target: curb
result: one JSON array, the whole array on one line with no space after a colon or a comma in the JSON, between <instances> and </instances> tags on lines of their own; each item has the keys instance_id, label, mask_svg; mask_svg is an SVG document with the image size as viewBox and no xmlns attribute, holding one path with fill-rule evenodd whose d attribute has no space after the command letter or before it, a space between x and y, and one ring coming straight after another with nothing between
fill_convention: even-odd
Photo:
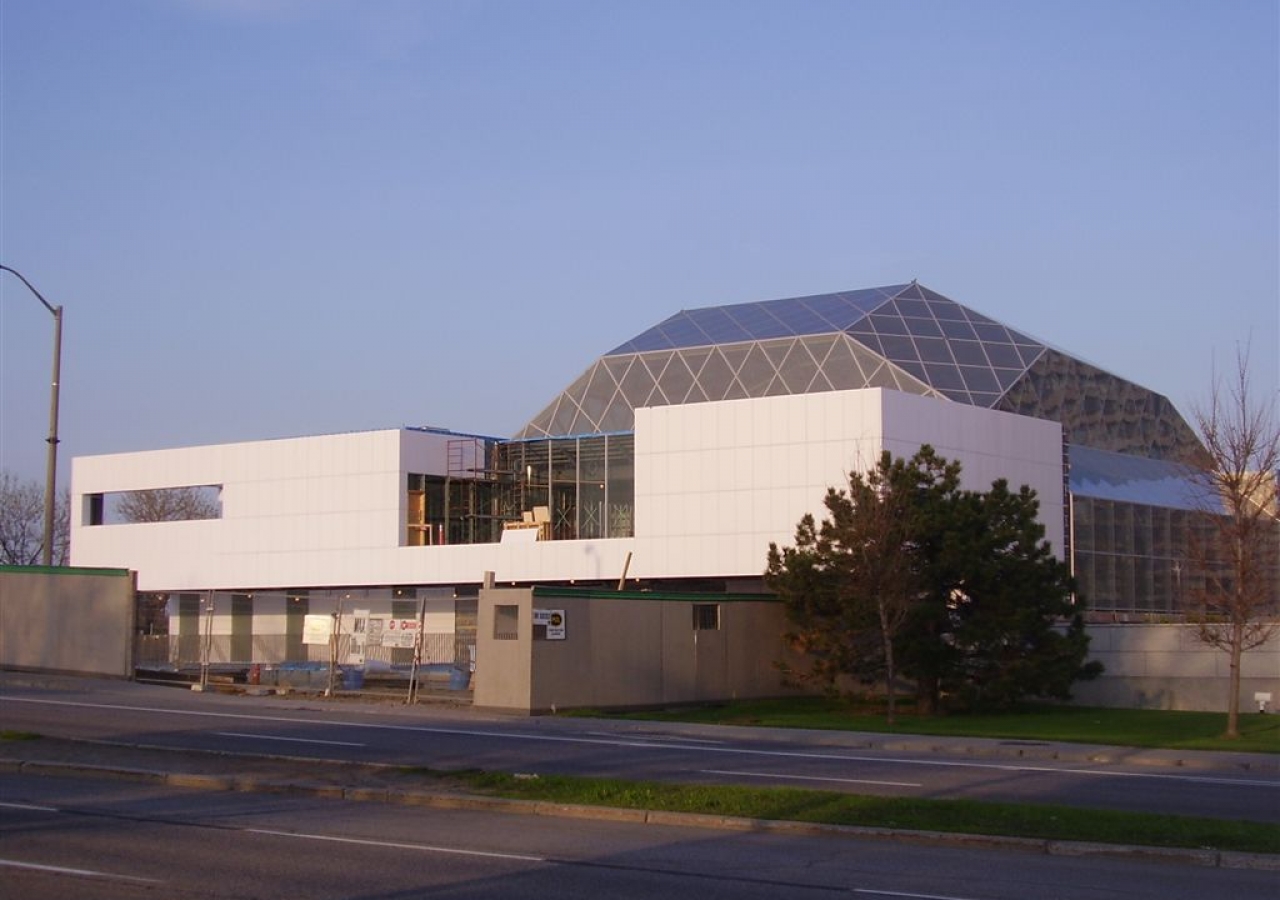
<instances>
[{"instance_id":1,"label":"curb","mask_svg":"<svg viewBox=\"0 0 1280 900\"><path fill-rule=\"evenodd\" d=\"M22 760L0 759L0 771L35 774L80 774L159 783L174 787L214 791L285 793L321 798L379 802L443 809L483 811L729 831L886 840L955 847L1020 851L1060 857L1121 858L1219 868L1280 872L1280 854L1260 854L1184 848L1168 848L931 831L918 831L677 812L507 799L477 795L390 788L340 786L299 781L191 773L174 773L140 768L50 760Z\"/></svg>"}]
</instances>

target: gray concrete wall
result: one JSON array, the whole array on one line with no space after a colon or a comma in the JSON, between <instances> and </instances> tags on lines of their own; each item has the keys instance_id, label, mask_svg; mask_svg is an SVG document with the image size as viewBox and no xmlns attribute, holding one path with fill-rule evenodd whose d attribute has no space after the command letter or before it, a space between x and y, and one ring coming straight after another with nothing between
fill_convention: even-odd
<instances>
[{"instance_id":1,"label":"gray concrete wall","mask_svg":"<svg viewBox=\"0 0 1280 900\"><path fill-rule=\"evenodd\" d=\"M473 704L478 707L525 712L530 711L532 626L531 622L532 590L528 588L486 588L481 591L477 612L476 669L473 678ZM518 619L516 639L499 639L495 637L495 610L500 606L516 606Z\"/></svg>"},{"instance_id":2,"label":"gray concrete wall","mask_svg":"<svg viewBox=\"0 0 1280 900\"><path fill-rule=\"evenodd\" d=\"M636 707L782 695L795 692L784 687L773 662L790 655L781 638L785 626L783 605L775 602L724 598L672 599L657 595L600 592L588 597L569 591L561 596L521 589L492 589L481 592L474 697L476 706L532 712L581 707ZM564 610L566 633L564 640L534 639L533 616L534 609ZM495 609L499 605L518 606L519 630L515 640L497 640L494 636ZM720 603L720 629L693 629L694 603Z\"/></svg>"},{"instance_id":3,"label":"gray concrete wall","mask_svg":"<svg viewBox=\"0 0 1280 900\"><path fill-rule=\"evenodd\" d=\"M1097 624L1089 626L1090 656L1106 665L1105 674L1093 682L1079 682L1073 689L1074 702L1079 705L1176 710L1227 711L1229 683L1229 655L1198 641L1194 627L1174 624ZM1256 710L1254 692L1272 693L1271 712L1280 711L1280 637L1259 648L1246 653L1242 659L1241 711Z\"/></svg>"},{"instance_id":4,"label":"gray concrete wall","mask_svg":"<svg viewBox=\"0 0 1280 900\"><path fill-rule=\"evenodd\" d=\"M0 667L8 668L132 678L134 668L133 659L136 609L134 573L127 570L47 567L0 567Z\"/></svg>"}]
</instances>

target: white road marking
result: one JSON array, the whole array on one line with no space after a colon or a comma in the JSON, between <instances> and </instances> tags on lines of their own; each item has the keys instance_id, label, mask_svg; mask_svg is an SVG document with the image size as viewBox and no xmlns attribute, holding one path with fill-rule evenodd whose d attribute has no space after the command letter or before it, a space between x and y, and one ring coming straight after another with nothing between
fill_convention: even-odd
<instances>
[{"instance_id":1,"label":"white road marking","mask_svg":"<svg viewBox=\"0 0 1280 900\"><path fill-rule=\"evenodd\" d=\"M256 734L229 732L212 732L216 735L270 741L288 742L355 747L365 747L363 743L327 740L294 738Z\"/></svg>"},{"instance_id":2,"label":"white road marking","mask_svg":"<svg viewBox=\"0 0 1280 900\"><path fill-rule=\"evenodd\" d=\"M0 808L17 809L21 810L45 812L59 812L57 808L29 804L0 802Z\"/></svg>"},{"instance_id":3,"label":"white road marking","mask_svg":"<svg viewBox=\"0 0 1280 900\"><path fill-rule=\"evenodd\" d=\"M247 833L272 836L386 848L499 859L513 861L542 863L550 861L545 857L454 848L427 845L341 837L325 835L262 829L242 829Z\"/></svg>"},{"instance_id":4,"label":"white road marking","mask_svg":"<svg viewBox=\"0 0 1280 900\"><path fill-rule=\"evenodd\" d=\"M901 898L908 900L975 900L970 898L947 895L940 895L900 892L880 890L854 888L851 893L862 895Z\"/></svg>"},{"instance_id":5,"label":"white road marking","mask_svg":"<svg viewBox=\"0 0 1280 900\"><path fill-rule=\"evenodd\" d=\"M92 870L29 863L13 860L0 859L0 867L4 867L86 877L91 877L145 883L157 884L164 883L159 880Z\"/></svg>"},{"instance_id":6,"label":"white road marking","mask_svg":"<svg viewBox=\"0 0 1280 900\"><path fill-rule=\"evenodd\" d=\"M719 745L726 743L722 740L692 738L674 735L670 736L657 735L655 736L646 736L645 740L654 741L677 741L685 743ZM589 731L584 733L590 735L608 737L616 739L616 734L612 732Z\"/></svg>"},{"instance_id":7,"label":"white road marking","mask_svg":"<svg viewBox=\"0 0 1280 900\"><path fill-rule=\"evenodd\" d=\"M231 713L53 700L0 695L1 701L84 708L106 709L183 716L283 723L293 725L308 724L349 729L371 729L424 734L449 735L502 739L670 750L682 750L774 758L805 759L819 761L886 763L941 768L962 768L1047 774L1067 774L1280 789L1280 780L1241 779L1142 772L972 762L968 761L866 756L848 754L769 750L725 746L721 747L619 739L589 738L579 736L515 733L478 729L399 725L320 719L276 717L243 713Z\"/></svg>"},{"instance_id":8,"label":"white road marking","mask_svg":"<svg viewBox=\"0 0 1280 900\"><path fill-rule=\"evenodd\" d=\"M774 772L755 772L720 770L700 770L704 773L731 776L765 778L808 781L900 787L921 788L923 784L917 783L824 777L797 775Z\"/></svg>"}]
</instances>

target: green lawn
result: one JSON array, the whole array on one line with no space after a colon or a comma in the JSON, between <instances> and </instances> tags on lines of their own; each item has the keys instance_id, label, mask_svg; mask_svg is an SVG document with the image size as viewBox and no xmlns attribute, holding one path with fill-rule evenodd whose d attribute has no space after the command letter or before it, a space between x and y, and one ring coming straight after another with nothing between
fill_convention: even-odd
<instances>
[{"instance_id":1,"label":"green lawn","mask_svg":"<svg viewBox=\"0 0 1280 900\"><path fill-rule=\"evenodd\" d=\"M1028 706L1015 712L995 714L956 714L933 717L915 716L909 704L894 727L887 725L883 711L846 702L813 696L765 701L743 701L720 705L615 714L578 712L574 714L648 720L947 736L964 736L1015 740L1073 742L1131 747L1280 753L1280 714L1242 713L1240 720L1241 738L1229 741L1222 736L1227 721L1224 713L1179 712L1060 706Z\"/></svg>"},{"instance_id":2,"label":"green lawn","mask_svg":"<svg viewBox=\"0 0 1280 900\"><path fill-rule=\"evenodd\" d=\"M554 776L520 777L497 773L468 772L445 777L461 780L471 791L495 796L545 802L697 813L713 815L894 829L1008 836L1046 840L1063 840L1260 853L1280 853L1280 826L1264 823L1073 808L1053 805L993 803L976 801L878 797L799 789L692 785Z\"/></svg>"}]
</instances>

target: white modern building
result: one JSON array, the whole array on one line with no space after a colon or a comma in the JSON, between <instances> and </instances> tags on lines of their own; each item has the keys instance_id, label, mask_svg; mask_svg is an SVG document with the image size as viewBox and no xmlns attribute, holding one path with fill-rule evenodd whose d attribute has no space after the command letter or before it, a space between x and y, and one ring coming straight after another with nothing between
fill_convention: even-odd
<instances>
[{"instance_id":1,"label":"white modern building","mask_svg":"<svg viewBox=\"0 0 1280 900\"><path fill-rule=\"evenodd\" d=\"M358 608L405 618L424 605L433 659L452 658L454 634L474 624L474 599L488 578L496 586L569 586L759 594L769 542L789 543L803 513L821 514L826 488L845 484L849 470L873 465L883 449L907 457L924 443L962 464L965 486L985 489L998 477L1036 490L1048 542L1073 565L1091 607L1126 614L1177 610L1179 529L1194 503L1185 474L1199 442L1167 399L1070 356L912 282L860 291L682 311L597 359L514 438L467 435L429 428L404 428L75 458L73 463L71 555L73 565L135 569L140 592L167 595L174 639L169 657L188 659L203 597L227 597L219 614L220 654L230 662L301 659L305 615ZM120 522L112 518L113 499L132 492L185 488L217 495L219 516L188 521Z\"/></svg>"}]
</instances>

